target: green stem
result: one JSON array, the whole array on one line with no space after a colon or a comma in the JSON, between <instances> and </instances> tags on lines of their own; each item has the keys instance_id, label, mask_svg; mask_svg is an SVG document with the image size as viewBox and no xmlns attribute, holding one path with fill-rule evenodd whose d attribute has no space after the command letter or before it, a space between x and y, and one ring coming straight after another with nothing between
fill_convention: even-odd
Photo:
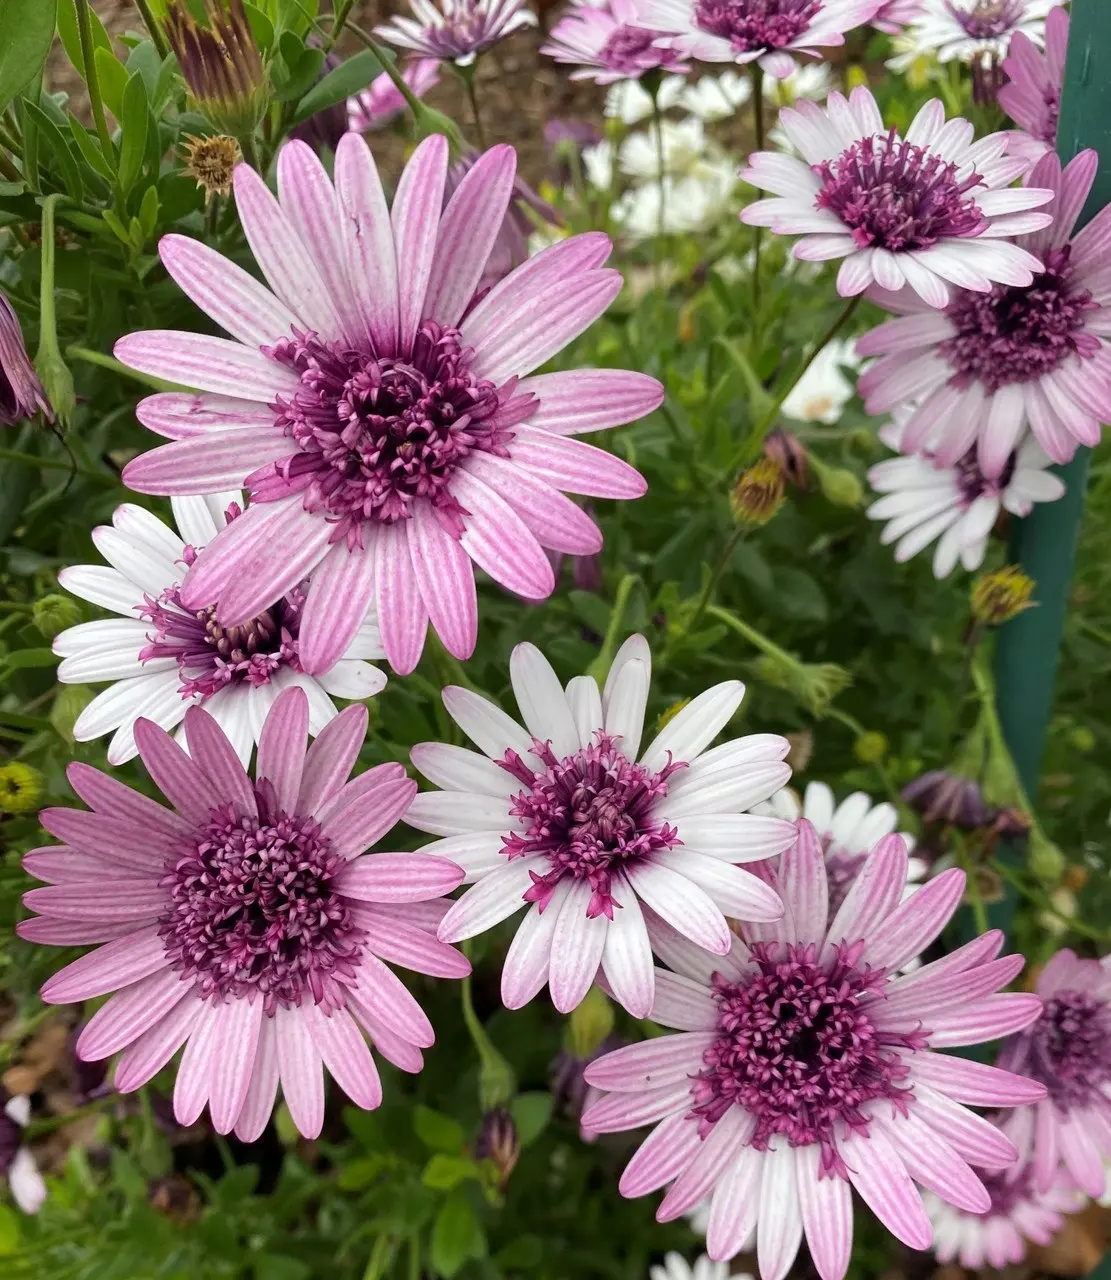
<instances>
[{"instance_id":1,"label":"green stem","mask_svg":"<svg viewBox=\"0 0 1111 1280\"><path fill-rule=\"evenodd\" d=\"M376 1240L371 1252L366 1269L362 1280L382 1280L393 1259L394 1244L392 1238L388 1235L381 1235Z\"/></svg>"},{"instance_id":2,"label":"green stem","mask_svg":"<svg viewBox=\"0 0 1111 1280\"><path fill-rule=\"evenodd\" d=\"M766 654L799 669L802 665L796 657L780 647L752 626L744 622L732 612L710 603L706 608L706 613L730 627L754 646Z\"/></svg>"},{"instance_id":3,"label":"green stem","mask_svg":"<svg viewBox=\"0 0 1111 1280\"><path fill-rule=\"evenodd\" d=\"M990 931L991 925L979 883L976 865L962 845L958 849L958 859L966 875L966 893L973 915L977 935L982 935Z\"/></svg>"},{"instance_id":4,"label":"green stem","mask_svg":"<svg viewBox=\"0 0 1111 1280\"><path fill-rule=\"evenodd\" d=\"M242 136L239 140L246 162L257 172L262 176L263 172L256 139L253 131Z\"/></svg>"},{"instance_id":5,"label":"green stem","mask_svg":"<svg viewBox=\"0 0 1111 1280\"><path fill-rule=\"evenodd\" d=\"M408 1280L420 1280L421 1274L421 1242L418 1234L414 1234L409 1237L408 1262Z\"/></svg>"},{"instance_id":6,"label":"green stem","mask_svg":"<svg viewBox=\"0 0 1111 1280\"><path fill-rule=\"evenodd\" d=\"M114 173L118 167L116 154L108 128L95 63L89 6L89 0L75 0L83 68L96 130L105 160Z\"/></svg>"},{"instance_id":7,"label":"green stem","mask_svg":"<svg viewBox=\"0 0 1111 1280\"><path fill-rule=\"evenodd\" d=\"M997 858L991 860L988 865L1019 893L1039 908L1068 927L1071 931L1104 944L1111 936L1111 931L1099 930L1078 919L1063 915L1053 904L1048 895L1041 891L1030 887L1015 868Z\"/></svg>"},{"instance_id":8,"label":"green stem","mask_svg":"<svg viewBox=\"0 0 1111 1280\"><path fill-rule=\"evenodd\" d=\"M659 200L657 215L657 234L654 248L656 287L661 289L663 264L663 246L666 224L666 216L665 153L663 135L663 117L659 101L660 78L658 76L651 81L651 94L655 132L655 142L657 177Z\"/></svg>"},{"instance_id":9,"label":"green stem","mask_svg":"<svg viewBox=\"0 0 1111 1280\"><path fill-rule=\"evenodd\" d=\"M474 122L476 135L480 149L484 151L487 147L486 139L477 97L475 84L477 68L477 62L464 67L455 66L456 73L464 85Z\"/></svg>"},{"instance_id":10,"label":"green stem","mask_svg":"<svg viewBox=\"0 0 1111 1280\"><path fill-rule=\"evenodd\" d=\"M41 206L40 245L41 274L40 281L40 343L37 359L45 355L62 359L57 338L54 282L56 250L54 229L55 223L55 207L65 197L56 193L46 197Z\"/></svg>"},{"instance_id":11,"label":"green stem","mask_svg":"<svg viewBox=\"0 0 1111 1280\"><path fill-rule=\"evenodd\" d=\"M757 152L765 150L765 133L763 87L764 72L757 62L750 65L756 148ZM763 240L763 227L754 228L752 287L753 313L754 320L759 316L761 305L761 256Z\"/></svg>"},{"instance_id":12,"label":"green stem","mask_svg":"<svg viewBox=\"0 0 1111 1280\"><path fill-rule=\"evenodd\" d=\"M478 1018L473 1004L472 989L472 978L469 973L461 982L461 1003L465 1024L480 1059L480 1074L479 1081L480 1103L484 1111L506 1103L513 1095L516 1086L512 1067L496 1047Z\"/></svg>"},{"instance_id":13,"label":"green stem","mask_svg":"<svg viewBox=\"0 0 1111 1280\"><path fill-rule=\"evenodd\" d=\"M0 152L0 174L7 180L13 182L21 182L24 180L23 175L3 152Z\"/></svg>"},{"instance_id":14,"label":"green stem","mask_svg":"<svg viewBox=\"0 0 1111 1280\"><path fill-rule=\"evenodd\" d=\"M147 0L135 0L135 4L146 27L151 40L155 47L160 59L165 59L169 52L169 48L159 23L154 17Z\"/></svg>"},{"instance_id":15,"label":"green stem","mask_svg":"<svg viewBox=\"0 0 1111 1280\"><path fill-rule=\"evenodd\" d=\"M737 526L726 543L704 587L694 611L684 629L682 634L686 635L692 632L705 613L720 580L728 565L730 558L747 531L744 526Z\"/></svg>"},{"instance_id":16,"label":"green stem","mask_svg":"<svg viewBox=\"0 0 1111 1280\"><path fill-rule=\"evenodd\" d=\"M119 1101L115 1094L105 1098L98 1099L63 1115L50 1116L30 1121L23 1131L26 1138L32 1140L70 1124L83 1117L100 1113L107 1107Z\"/></svg>"},{"instance_id":17,"label":"green stem","mask_svg":"<svg viewBox=\"0 0 1111 1280\"><path fill-rule=\"evenodd\" d=\"M334 11L331 31L324 47L326 53L332 49L340 37L354 6L354 0L339 0L338 4Z\"/></svg>"},{"instance_id":18,"label":"green stem","mask_svg":"<svg viewBox=\"0 0 1111 1280\"><path fill-rule=\"evenodd\" d=\"M358 25L348 21L348 29L376 56L382 67L406 102L415 120L419 122L423 109L419 100L413 93L396 66L395 60L388 55L382 45Z\"/></svg>"},{"instance_id":19,"label":"green stem","mask_svg":"<svg viewBox=\"0 0 1111 1280\"><path fill-rule=\"evenodd\" d=\"M38 468L69 471L75 470L73 464L70 460L53 459L0 447L0 460L18 463ZM77 474L107 485L117 485L117 478L108 476L104 473L77 465L76 470Z\"/></svg>"},{"instance_id":20,"label":"green stem","mask_svg":"<svg viewBox=\"0 0 1111 1280\"><path fill-rule=\"evenodd\" d=\"M182 385L170 382L142 373L127 366L107 354L76 345L69 345L66 350L68 358L104 368L150 387L157 391L186 391L191 389Z\"/></svg>"},{"instance_id":21,"label":"green stem","mask_svg":"<svg viewBox=\"0 0 1111 1280\"><path fill-rule=\"evenodd\" d=\"M594 676L599 683L603 682L613 661L621 634L625 614L632 589L641 581L637 574L625 574L619 583L606 632L600 652L590 665L588 673Z\"/></svg>"}]
</instances>

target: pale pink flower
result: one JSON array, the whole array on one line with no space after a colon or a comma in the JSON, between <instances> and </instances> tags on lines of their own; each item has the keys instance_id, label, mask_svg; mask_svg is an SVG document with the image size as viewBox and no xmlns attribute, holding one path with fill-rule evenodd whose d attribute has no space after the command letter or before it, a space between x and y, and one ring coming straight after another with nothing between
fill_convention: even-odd
<instances>
[{"instance_id":1,"label":"pale pink flower","mask_svg":"<svg viewBox=\"0 0 1111 1280\"><path fill-rule=\"evenodd\" d=\"M922 0L884 0L872 20L872 25L888 34L899 34L905 26L918 17L921 11Z\"/></svg>"},{"instance_id":2,"label":"pale pink flower","mask_svg":"<svg viewBox=\"0 0 1111 1280\"><path fill-rule=\"evenodd\" d=\"M928 1248L934 1234L918 1186L973 1212L987 1211L991 1198L971 1166L999 1170L1015 1161L1017 1149L996 1127L966 1108L970 1105L1010 1106L1037 1100L1044 1091L1036 1082L938 1050L991 1040L1032 1023L1042 1006L1035 994L998 992L1022 970L1023 956L996 959L1004 936L995 931L905 975L898 973L937 937L961 902L966 877L959 869L946 870L902 902L908 864L905 846L896 834L880 840L831 921L823 850L810 823L800 820L798 842L783 854L773 880L786 908L782 921L743 928L726 957L701 952L662 920L651 923L653 949L669 969L658 969L651 1019L681 1032L617 1050L587 1067L586 1081L608 1093L584 1114L584 1124L601 1133L655 1126L622 1174L619 1190L630 1197L669 1187L656 1217L672 1221L712 1194L706 1249L711 1259L728 1260L744 1247L754 1230L762 1280L781 1280L790 1270L804 1234L821 1280L842 1280L852 1255L853 1189L894 1236L912 1248Z\"/></svg>"},{"instance_id":3,"label":"pale pink flower","mask_svg":"<svg viewBox=\"0 0 1111 1280\"><path fill-rule=\"evenodd\" d=\"M917 55L933 54L943 63L954 59L975 68L989 69L1008 53L1008 45L1016 35L1023 34L1041 44L1047 15L1063 0L919 0L917 13L911 20L907 34Z\"/></svg>"},{"instance_id":4,"label":"pale pink flower","mask_svg":"<svg viewBox=\"0 0 1111 1280\"><path fill-rule=\"evenodd\" d=\"M1003 1126L1032 1168L1034 1188L1049 1191L1061 1165L1088 1196L1103 1196L1107 1178L1106 1164L1111 1163L1111 960L1080 959L1069 949L1058 951L1039 974L1035 990L1044 1002L1043 1015L1005 1045L998 1058L1001 1066L1043 1083L1048 1096L1007 1116Z\"/></svg>"},{"instance_id":5,"label":"pale pink flower","mask_svg":"<svg viewBox=\"0 0 1111 1280\"><path fill-rule=\"evenodd\" d=\"M194 1124L208 1104L216 1130L253 1142L268 1123L279 1083L294 1123L304 1136L317 1137L323 1124L325 1066L354 1104L374 1109L383 1091L367 1039L387 1061L408 1072L419 1071L435 1033L418 1003L384 961L442 977L461 977L470 971L468 960L433 936L446 906L440 899L461 881L461 869L439 857L393 852L364 854L402 816L416 789L397 763L378 766L346 782L366 734L367 710L356 704L339 713L306 751L309 705L302 689L290 689L276 699L261 733L254 778L249 776L213 717L195 706L184 717L189 754L152 721L140 719L134 728L141 758L172 810L84 764L72 763L67 773L71 786L92 809L47 808L40 816L44 828L66 844L29 851L23 866L49 885L26 892L23 903L39 914L18 924L20 937L57 945L102 944L49 978L41 993L47 1004L76 1003L115 993L87 1022L76 1044L79 1058L94 1062L123 1051L115 1070L115 1088L128 1093L150 1080L185 1045L174 1089L174 1112L181 1125Z\"/></svg>"},{"instance_id":6,"label":"pale pink flower","mask_svg":"<svg viewBox=\"0 0 1111 1280\"><path fill-rule=\"evenodd\" d=\"M1111 287L1105 270L1111 239L1111 205L1074 235L1075 224L1094 181L1098 155L1091 149L1076 156L1063 171L1055 153L1043 156L1027 180L1053 192L1053 226L1019 237L1018 245L1045 262L1026 285L999 282L986 291L987 266L971 259L969 282L941 311L925 305L909 288L897 294L873 290L870 296L901 317L882 325L858 340L858 354L880 357L861 378L858 386L870 414L913 408L902 430L901 450L910 453L927 446L941 466L954 466L975 446L978 465L989 481L1005 476L1011 457L1029 428L1052 462L1068 462L1079 444L1094 445L1100 439L1100 423L1111 420Z\"/></svg>"},{"instance_id":7,"label":"pale pink flower","mask_svg":"<svg viewBox=\"0 0 1111 1280\"><path fill-rule=\"evenodd\" d=\"M541 51L559 62L577 66L569 75L572 80L591 79L601 84L639 78L648 71L686 72L689 68L677 51L660 38L663 33L646 25L640 15L645 0L609 0L601 5L587 0L575 0L570 9L553 28Z\"/></svg>"},{"instance_id":8,"label":"pale pink flower","mask_svg":"<svg viewBox=\"0 0 1111 1280\"><path fill-rule=\"evenodd\" d=\"M395 15L390 22L376 27L375 34L393 44L423 56L453 61L462 66L472 64L478 55L514 32L537 25L537 18L525 5L524 0L424 0L409 0L413 16Z\"/></svg>"},{"instance_id":9,"label":"pale pink flower","mask_svg":"<svg viewBox=\"0 0 1111 1280\"><path fill-rule=\"evenodd\" d=\"M1069 29L1069 13L1064 7L1056 7L1047 16L1044 34L1045 48L1044 55L1033 39L1021 32L1013 34L1002 69L1009 81L998 90L997 102L1020 129L1009 133L1008 151L1033 164L1056 145L1059 112Z\"/></svg>"},{"instance_id":10,"label":"pale pink flower","mask_svg":"<svg viewBox=\"0 0 1111 1280\"><path fill-rule=\"evenodd\" d=\"M410 753L415 767L443 790L419 794L406 816L407 824L442 837L423 850L459 862L472 886L453 904L438 931L444 942L475 936L525 909L502 970L501 992L506 1007L519 1009L548 984L555 1008L566 1013L578 1006L600 974L615 998L636 1017L645 1017L653 1002L654 976L647 920L652 911L673 924L697 948L722 956L731 946L726 916L766 921L778 918L783 908L773 889L739 865L777 855L795 838L792 823L744 812L768 797L789 778L787 739L771 734L751 735L705 750L737 711L745 692L740 681L727 681L702 693L672 718L644 750L641 746L652 659L643 636L633 636L619 651L601 693L592 676L575 677L565 688L537 648L523 643L514 649L509 672L524 727L490 702L462 688L450 687L443 694L447 711L483 754L439 743L419 744Z\"/></svg>"},{"instance_id":11,"label":"pale pink flower","mask_svg":"<svg viewBox=\"0 0 1111 1280\"><path fill-rule=\"evenodd\" d=\"M220 626L241 626L298 584L308 582L298 645L303 671L326 671L345 652L374 601L385 654L396 671L409 673L419 660L429 620L452 655L470 657L478 632L474 562L504 588L532 601L550 595L555 581L545 549L589 555L601 547L601 530L562 490L607 498L640 497L646 483L624 460L570 437L635 420L660 404L664 390L654 378L620 369L583 369L529 376L598 318L623 287L620 272L601 268L612 245L600 232L573 236L539 253L475 301L515 187L514 149L498 145L479 158L444 207L449 144L438 134L416 147L389 210L371 152L362 138L349 132L337 146L334 184L306 145L290 142L277 157L278 200L248 165L234 171L235 198L247 239L270 289L210 247L179 235L164 236L159 250L170 275L233 339L167 330L134 333L117 342L116 355L126 365L200 389L201 394L158 394L139 403L139 419L173 441L128 463L125 482L140 492L197 496L243 485L251 495L248 509L201 552L180 586L183 606L196 611L214 605Z\"/></svg>"},{"instance_id":12,"label":"pale pink flower","mask_svg":"<svg viewBox=\"0 0 1111 1280\"><path fill-rule=\"evenodd\" d=\"M754 153L741 177L775 196L747 206L740 215L747 224L770 227L776 234L803 236L793 249L795 257L808 261L843 259L836 282L842 296L858 296L874 282L891 291L907 286L933 308L945 307L950 297L950 283L988 293L995 282L1028 286L1042 264L1034 254L1007 238L1046 227L1049 214L1030 211L1054 198L1052 190L1029 187L1016 191L1008 185L1025 170L1022 161L1005 156L1006 134L996 133L975 141L973 124L961 118L946 121L942 102L933 99L918 112L904 137L885 125L871 91L858 86L848 98L833 92L824 107L806 100L780 112L779 124L803 158L776 152Z\"/></svg>"},{"instance_id":13,"label":"pale pink flower","mask_svg":"<svg viewBox=\"0 0 1111 1280\"><path fill-rule=\"evenodd\" d=\"M365 132L381 128L406 109L406 100L386 71L382 71L365 90L347 100L347 127L354 132ZM416 58L400 67L401 76L416 98L420 98L439 81L440 63L437 58Z\"/></svg>"},{"instance_id":14,"label":"pale pink flower","mask_svg":"<svg viewBox=\"0 0 1111 1280\"><path fill-rule=\"evenodd\" d=\"M664 33L663 40L683 56L706 62L758 63L767 74L782 80L797 70L796 54L817 54L819 48L843 46L845 32L871 19L883 0L640 0L640 17L643 24Z\"/></svg>"},{"instance_id":15,"label":"pale pink flower","mask_svg":"<svg viewBox=\"0 0 1111 1280\"><path fill-rule=\"evenodd\" d=\"M11 1096L0 1086L0 1101L3 1105L0 1115L0 1177L6 1178L12 1198L23 1213L34 1214L40 1210L47 1197L46 1185L33 1154L23 1140L23 1132L29 1121L31 1112L30 1099L27 1095Z\"/></svg>"}]
</instances>

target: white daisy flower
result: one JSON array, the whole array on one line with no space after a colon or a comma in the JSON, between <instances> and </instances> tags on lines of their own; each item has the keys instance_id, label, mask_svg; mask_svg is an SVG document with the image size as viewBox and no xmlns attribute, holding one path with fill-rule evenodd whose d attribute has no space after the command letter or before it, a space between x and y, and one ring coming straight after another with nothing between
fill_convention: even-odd
<instances>
[{"instance_id":1,"label":"white daisy flower","mask_svg":"<svg viewBox=\"0 0 1111 1280\"><path fill-rule=\"evenodd\" d=\"M1061 4L1061 0L919 0L918 11L905 31L909 44L913 46L914 56L933 54L943 63L954 60L973 66L987 66L1006 57L1012 36L1020 31L1040 48L1044 43L1045 20L1049 13Z\"/></svg>"},{"instance_id":2,"label":"white daisy flower","mask_svg":"<svg viewBox=\"0 0 1111 1280\"><path fill-rule=\"evenodd\" d=\"M30 1118L30 1098L25 1095L8 1097L0 1114L0 1176L6 1177L13 1200L25 1214L37 1213L46 1199L47 1189L31 1150L23 1142L23 1131ZM0 1088L0 1097L6 1097L4 1091Z\"/></svg>"},{"instance_id":3,"label":"white daisy flower","mask_svg":"<svg viewBox=\"0 0 1111 1280\"><path fill-rule=\"evenodd\" d=\"M781 407L784 415L800 421L820 422L830 426L838 421L854 392L854 387L842 372L842 367L859 368L860 359L855 352L855 341L835 339L821 350L785 399Z\"/></svg>"},{"instance_id":4,"label":"white daisy flower","mask_svg":"<svg viewBox=\"0 0 1111 1280\"><path fill-rule=\"evenodd\" d=\"M766 100L778 107L789 106L801 98L821 102L826 99L835 85L830 65L824 62L800 64L792 74L782 79L768 77L763 80L763 92Z\"/></svg>"},{"instance_id":5,"label":"white daisy flower","mask_svg":"<svg viewBox=\"0 0 1111 1280\"><path fill-rule=\"evenodd\" d=\"M634 241L648 239L662 231L666 234L695 234L705 232L716 226L729 211L736 186L736 172L733 163L724 161L700 165L697 173L675 179L668 177L661 183L653 182L628 189L611 208L611 219L627 238ZM661 194L663 201L662 229L660 213Z\"/></svg>"},{"instance_id":6,"label":"white daisy flower","mask_svg":"<svg viewBox=\"0 0 1111 1280\"><path fill-rule=\"evenodd\" d=\"M752 91L751 78L744 73L728 69L719 76L704 75L695 82L686 84L679 98L679 105L704 122L712 122L730 118L750 100Z\"/></svg>"},{"instance_id":7,"label":"white daisy flower","mask_svg":"<svg viewBox=\"0 0 1111 1280\"><path fill-rule=\"evenodd\" d=\"M730 1280L729 1263L713 1261L703 1253L693 1264L687 1262L678 1252L671 1251L666 1254L662 1264L651 1266L649 1270L649 1280ZM731 1280L754 1280L751 1276L736 1275Z\"/></svg>"},{"instance_id":8,"label":"white daisy flower","mask_svg":"<svg viewBox=\"0 0 1111 1280\"><path fill-rule=\"evenodd\" d=\"M627 125L634 125L652 116L654 111L652 98L637 80L626 80L614 84L608 89L603 112L607 118L616 119ZM659 109L664 112L677 104L687 83L686 77L681 75L670 75L661 80L658 90Z\"/></svg>"},{"instance_id":9,"label":"white daisy flower","mask_svg":"<svg viewBox=\"0 0 1111 1280\"><path fill-rule=\"evenodd\" d=\"M374 612L368 614L342 658L327 672L312 677L302 673L298 655L298 637L304 592L297 588L241 627L225 628L216 623L214 608L191 611L180 605L179 587L196 554L239 512L243 494L239 491L171 500L177 531L136 504L123 504L113 513L112 524L94 528L91 538L109 565L78 565L61 570L58 582L73 594L118 616L80 624L62 632L54 639L53 650L62 659L56 676L63 683L113 682L84 709L73 728L77 741L87 741L112 733L107 760L117 766L137 755L133 725L142 716L170 731L180 725L189 706L203 705L226 733L243 763L247 763L271 704L284 689L298 684L309 696L310 730L314 735L338 713L331 696L360 701L378 693L387 681L383 673L364 659L384 657Z\"/></svg>"},{"instance_id":10,"label":"white daisy flower","mask_svg":"<svg viewBox=\"0 0 1111 1280\"><path fill-rule=\"evenodd\" d=\"M703 162L716 160L723 153L707 138L702 120L693 115L680 121L663 120L661 131L663 174L674 177L697 173ZM647 130L630 134L621 144L619 152L619 164L622 172L638 180L657 180L660 175L660 148L658 144L656 126L654 122Z\"/></svg>"},{"instance_id":11,"label":"white daisy flower","mask_svg":"<svg viewBox=\"0 0 1111 1280\"><path fill-rule=\"evenodd\" d=\"M616 1000L635 1017L646 1017L654 1004L655 976L648 926L661 917L697 948L721 956L731 946L727 917L771 922L783 914L780 901L764 880L736 865L777 856L796 841L795 824L746 811L769 798L790 776L787 739L771 734L750 735L706 750L741 705L745 686L729 680L702 693L670 719L645 750L641 746L652 661L645 639L636 635L621 646L601 693L592 676L575 677L564 689L546 658L530 643L514 648L509 675L525 728L488 700L461 687L442 691L447 711L483 754L440 743L419 744L410 752L414 766L441 789L418 795L404 818L411 826L441 837L423 850L455 861L472 885L449 909L438 930L442 942L473 937L527 908L506 958L500 985L505 1006L519 1009L548 984L555 1007L565 1013L577 1007L599 975Z\"/></svg>"}]
</instances>

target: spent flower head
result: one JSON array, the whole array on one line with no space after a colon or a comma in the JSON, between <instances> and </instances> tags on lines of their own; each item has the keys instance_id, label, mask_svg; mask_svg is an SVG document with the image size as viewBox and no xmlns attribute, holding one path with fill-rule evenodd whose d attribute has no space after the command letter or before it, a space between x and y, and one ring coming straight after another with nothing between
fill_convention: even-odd
<instances>
[{"instance_id":1,"label":"spent flower head","mask_svg":"<svg viewBox=\"0 0 1111 1280\"><path fill-rule=\"evenodd\" d=\"M740 524L753 527L760 527L766 524L778 513L785 499L785 474L775 457L764 456L744 471L738 479L730 495L730 506L735 520Z\"/></svg>"},{"instance_id":2,"label":"spent flower head","mask_svg":"<svg viewBox=\"0 0 1111 1280\"><path fill-rule=\"evenodd\" d=\"M186 135L184 139L184 171L204 190L206 200L215 195L225 196L230 194L234 168L243 158L242 149L237 139L225 134L203 136Z\"/></svg>"}]
</instances>

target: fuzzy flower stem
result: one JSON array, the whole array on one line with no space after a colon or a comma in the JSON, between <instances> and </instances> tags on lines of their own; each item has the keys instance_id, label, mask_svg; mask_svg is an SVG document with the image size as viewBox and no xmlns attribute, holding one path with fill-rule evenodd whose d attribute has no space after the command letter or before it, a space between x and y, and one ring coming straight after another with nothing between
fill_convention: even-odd
<instances>
[{"instance_id":1,"label":"fuzzy flower stem","mask_svg":"<svg viewBox=\"0 0 1111 1280\"><path fill-rule=\"evenodd\" d=\"M354 6L354 0L338 0L334 11L331 30L325 45L325 52L331 51L341 35Z\"/></svg>"},{"instance_id":2,"label":"fuzzy flower stem","mask_svg":"<svg viewBox=\"0 0 1111 1280\"><path fill-rule=\"evenodd\" d=\"M169 52L168 46L161 28L154 16L147 0L135 0L135 5L146 27L160 59L165 59Z\"/></svg>"},{"instance_id":3,"label":"fuzzy flower stem","mask_svg":"<svg viewBox=\"0 0 1111 1280\"><path fill-rule=\"evenodd\" d=\"M762 89L764 72L757 61L750 65L756 147L757 151L763 151L765 144L764 106ZM753 313L754 319L759 316L761 301L761 282L760 275L763 228L757 226L754 230L752 285Z\"/></svg>"},{"instance_id":4,"label":"fuzzy flower stem","mask_svg":"<svg viewBox=\"0 0 1111 1280\"><path fill-rule=\"evenodd\" d=\"M731 611L712 604L707 604L705 612L730 627L755 647L771 657L797 668L803 666L796 657L778 646L761 632L744 622Z\"/></svg>"},{"instance_id":5,"label":"fuzzy flower stem","mask_svg":"<svg viewBox=\"0 0 1111 1280\"><path fill-rule=\"evenodd\" d=\"M89 0L75 0L84 75L90 99L90 104L101 149L106 161L114 173L118 167L116 154L109 133L95 64L89 5Z\"/></svg>"}]
</instances>

